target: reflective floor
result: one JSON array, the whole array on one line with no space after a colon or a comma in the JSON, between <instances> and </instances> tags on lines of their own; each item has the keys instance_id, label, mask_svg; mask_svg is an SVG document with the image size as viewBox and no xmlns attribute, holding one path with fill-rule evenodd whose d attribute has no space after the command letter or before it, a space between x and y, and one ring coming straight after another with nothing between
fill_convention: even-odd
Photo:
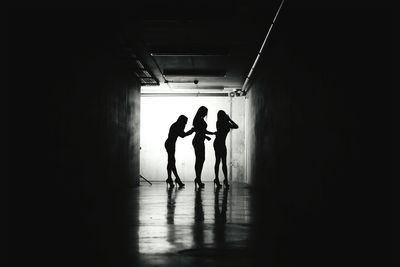
<instances>
[{"instance_id":1,"label":"reflective floor","mask_svg":"<svg viewBox=\"0 0 400 267\"><path fill-rule=\"evenodd\" d=\"M185 189L167 188L166 184L161 182L150 185L143 183L138 187L132 189L135 197L132 209L134 213L132 218L133 222L131 229L132 237L131 248L133 255L141 266L183 266L196 265L219 266L223 265L236 266L248 266L252 258L249 252L250 231L252 222L252 215L250 205L250 194L245 185L237 184L232 184L228 191L223 188L215 189L212 183L206 183L204 189L196 189L193 183L186 183Z\"/></svg>"}]
</instances>

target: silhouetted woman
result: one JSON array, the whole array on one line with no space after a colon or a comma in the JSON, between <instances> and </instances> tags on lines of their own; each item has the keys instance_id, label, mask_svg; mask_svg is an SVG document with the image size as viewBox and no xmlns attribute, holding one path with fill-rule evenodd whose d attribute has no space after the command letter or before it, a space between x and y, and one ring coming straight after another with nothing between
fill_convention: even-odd
<instances>
[{"instance_id":1,"label":"silhouetted woman","mask_svg":"<svg viewBox=\"0 0 400 267\"><path fill-rule=\"evenodd\" d=\"M216 133L207 131L207 124L203 118L208 115L208 109L202 105L198 110L195 116L193 121L193 125L195 133L192 143L195 151L196 160L195 158L195 167L196 177L194 181L195 185L199 185L199 187L204 187L204 183L201 182L201 175L203 166L205 159L205 148L204 143L205 139L210 140L212 139L205 134L211 135Z\"/></svg>"},{"instance_id":2,"label":"silhouetted woman","mask_svg":"<svg viewBox=\"0 0 400 267\"><path fill-rule=\"evenodd\" d=\"M216 137L214 141L214 145L215 155L216 160L214 169L215 171L215 176L214 183L217 187L221 187L218 176L219 174L219 166L222 159L222 167L223 173L225 178L223 182L227 189L229 186L227 178L227 166L226 162L227 150L225 142L227 135L231 129L237 129L238 125L233 121L229 117L224 111L220 110L217 114L217 118L216 129L217 127Z\"/></svg>"},{"instance_id":3,"label":"silhouetted woman","mask_svg":"<svg viewBox=\"0 0 400 267\"><path fill-rule=\"evenodd\" d=\"M174 185L171 175L171 172L173 172L175 176L175 181L179 186L180 188L184 186L177 172L175 162L176 162L175 157L175 146L178 136L183 138L193 133L194 132L194 128L185 133L184 130L188 120L186 116L180 115L177 121L170 126L168 137L165 143L165 147L167 151L168 155L168 159L167 170L168 177L166 181L172 188Z\"/></svg>"}]
</instances>

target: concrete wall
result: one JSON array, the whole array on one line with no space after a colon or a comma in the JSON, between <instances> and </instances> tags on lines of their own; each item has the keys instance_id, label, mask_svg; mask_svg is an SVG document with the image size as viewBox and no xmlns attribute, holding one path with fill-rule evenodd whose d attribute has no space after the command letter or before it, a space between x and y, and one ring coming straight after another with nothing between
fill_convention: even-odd
<instances>
[{"instance_id":1,"label":"concrete wall","mask_svg":"<svg viewBox=\"0 0 400 267\"><path fill-rule=\"evenodd\" d=\"M90 10L14 10L10 17L9 39L10 43L9 63L11 86L9 127L14 131L10 153L13 161L11 180L18 185L12 195L10 212L15 220L15 237L10 242L14 248L18 248L19 257L28 257L32 262L39 261L45 265L93 265L122 266L118 261L125 262L128 250L126 246L128 242L127 223L128 187L139 183L139 135L140 85L130 73L129 65L118 41L119 15L110 11Z\"/></svg>"},{"instance_id":2,"label":"concrete wall","mask_svg":"<svg viewBox=\"0 0 400 267\"><path fill-rule=\"evenodd\" d=\"M366 255L363 249L377 236L367 230L374 225L369 215L373 209L379 219L383 212L374 204L375 198L369 193L376 192L377 179L388 174L386 163L390 162L386 148L390 147L385 136L390 130L387 121L391 113L390 105L385 100L390 84L390 45L390 16L387 12L357 9L306 9L292 8L288 3L282 10L255 72L246 101L246 121L247 177L258 193L254 205L258 205L264 212L257 215L260 220L254 234L260 238L260 244L271 259L281 263L318 262L334 263L343 260L355 262L361 258L373 258L372 254Z\"/></svg>"},{"instance_id":3,"label":"concrete wall","mask_svg":"<svg viewBox=\"0 0 400 267\"><path fill-rule=\"evenodd\" d=\"M242 183L246 182L245 179L245 119L245 101L244 97L231 97L232 103L232 112L231 119L240 127L237 129L233 129L230 133L227 138L227 144L232 143L232 157L232 167L230 168L228 165L228 173L230 169L232 170L232 181ZM230 151L228 148L228 154Z\"/></svg>"}]
</instances>

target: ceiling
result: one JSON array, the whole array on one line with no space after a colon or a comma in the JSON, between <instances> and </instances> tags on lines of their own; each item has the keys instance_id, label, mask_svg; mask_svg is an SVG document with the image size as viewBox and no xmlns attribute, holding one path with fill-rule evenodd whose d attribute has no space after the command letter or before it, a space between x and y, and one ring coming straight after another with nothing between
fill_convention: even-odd
<instances>
[{"instance_id":1,"label":"ceiling","mask_svg":"<svg viewBox=\"0 0 400 267\"><path fill-rule=\"evenodd\" d=\"M194 4L189 4L183 1L178 1L159 4L154 2L138 6L125 25L124 36L127 44L133 51L132 55L138 63L140 70L136 74L142 81L142 93L170 94L175 93L204 93L225 94L233 90L241 89L266 35L281 1L266 1L262 4L243 1L204 1Z\"/></svg>"}]
</instances>

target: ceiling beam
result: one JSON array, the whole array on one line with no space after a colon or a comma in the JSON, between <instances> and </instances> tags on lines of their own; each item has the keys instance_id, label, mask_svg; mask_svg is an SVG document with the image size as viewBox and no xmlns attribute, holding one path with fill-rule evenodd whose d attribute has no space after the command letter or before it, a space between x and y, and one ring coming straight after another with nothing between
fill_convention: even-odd
<instances>
[{"instance_id":1,"label":"ceiling beam","mask_svg":"<svg viewBox=\"0 0 400 267\"><path fill-rule=\"evenodd\" d=\"M189 70L169 69L165 69L163 73L163 75L167 76L168 77L225 77L226 75L226 71L224 70Z\"/></svg>"},{"instance_id":2,"label":"ceiling beam","mask_svg":"<svg viewBox=\"0 0 400 267\"><path fill-rule=\"evenodd\" d=\"M151 49L150 55L153 56L163 57L172 56L176 57L179 56L228 56L229 54L229 48L225 47L181 47L177 46L175 47L163 47L155 48Z\"/></svg>"}]
</instances>

